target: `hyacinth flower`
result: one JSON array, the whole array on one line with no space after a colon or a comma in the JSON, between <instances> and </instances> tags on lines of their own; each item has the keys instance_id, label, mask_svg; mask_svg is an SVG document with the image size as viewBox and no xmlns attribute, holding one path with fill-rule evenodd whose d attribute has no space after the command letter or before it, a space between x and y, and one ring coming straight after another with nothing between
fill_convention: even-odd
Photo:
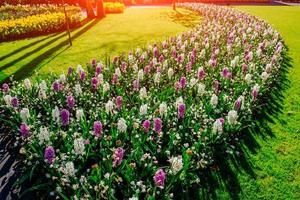
<instances>
[{"instance_id":1,"label":"hyacinth flower","mask_svg":"<svg viewBox=\"0 0 300 200\"><path fill-rule=\"evenodd\" d=\"M257 85L255 85L252 90L252 100L255 101L256 101L259 91L259 86Z\"/></svg>"},{"instance_id":2,"label":"hyacinth flower","mask_svg":"<svg viewBox=\"0 0 300 200\"><path fill-rule=\"evenodd\" d=\"M201 68L203 67L199 68L198 72L197 76L198 74L198 79L201 80L203 80L204 79L206 74L203 68Z\"/></svg>"},{"instance_id":3,"label":"hyacinth flower","mask_svg":"<svg viewBox=\"0 0 300 200\"><path fill-rule=\"evenodd\" d=\"M64 109L62 109L60 115L61 113L61 120L62 126L66 126L69 125L70 119L70 114L68 110Z\"/></svg>"},{"instance_id":4,"label":"hyacinth flower","mask_svg":"<svg viewBox=\"0 0 300 200\"><path fill-rule=\"evenodd\" d=\"M54 162L55 156L55 152L53 147L51 146L49 146L45 149L44 154L44 158L48 164L53 164Z\"/></svg>"},{"instance_id":5,"label":"hyacinth flower","mask_svg":"<svg viewBox=\"0 0 300 200\"><path fill-rule=\"evenodd\" d=\"M145 120L142 124L143 127L145 132L149 132L151 124L149 120Z\"/></svg>"},{"instance_id":6,"label":"hyacinth flower","mask_svg":"<svg viewBox=\"0 0 300 200\"><path fill-rule=\"evenodd\" d=\"M68 95L70 96L67 96L67 104L69 108L73 108L75 105L75 100L73 96L72 95Z\"/></svg>"},{"instance_id":7,"label":"hyacinth flower","mask_svg":"<svg viewBox=\"0 0 300 200\"><path fill-rule=\"evenodd\" d=\"M93 129L94 127L94 134L96 137L100 137L102 134L102 127L103 129L102 124L100 121L95 121L94 124Z\"/></svg>"},{"instance_id":8,"label":"hyacinth flower","mask_svg":"<svg viewBox=\"0 0 300 200\"><path fill-rule=\"evenodd\" d=\"M60 91L61 87L59 81L57 80L53 82L52 87L53 91L57 92Z\"/></svg>"},{"instance_id":9,"label":"hyacinth flower","mask_svg":"<svg viewBox=\"0 0 300 200\"><path fill-rule=\"evenodd\" d=\"M98 85L98 79L95 77L94 76L91 80L91 85L93 90L96 90Z\"/></svg>"},{"instance_id":10,"label":"hyacinth flower","mask_svg":"<svg viewBox=\"0 0 300 200\"><path fill-rule=\"evenodd\" d=\"M112 84L114 84L118 83L119 76L115 73L114 74L112 80Z\"/></svg>"},{"instance_id":11,"label":"hyacinth flower","mask_svg":"<svg viewBox=\"0 0 300 200\"><path fill-rule=\"evenodd\" d=\"M117 96L116 98L116 102L115 103L118 110L121 110L123 98L121 96Z\"/></svg>"},{"instance_id":12,"label":"hyacinth flower","mask_svg":"<svg viewBox=\"0 0 300 200\"><path fill-rule=\"evenodd\" d=\"M186 109L186 107L184 103L180 103L178 106L178 118L180 119L184 118L185 113Z\"/></svg>"},{"instance_id":13,"label":"hyacinth flower","mask_svg":"<svg viewBox=\"0 0 300 200\"><path fill-rule=\"evenodd\" d=\"M68 73L66 73L70 76L73 72L73 68L71 67L68 68Z\"/></svg>"},{"instance_id":14,"label":"hyacinth flower","mask_svg":"<svg viewBox=\"0 0 300 200\"><path fill-rule=\"evenodd\" d=\"M153 178L156 186L162 189L164 188L166 177L166 173L162 170L164 169L158 169Z\"/></svg>"},{"instance_id":15,"label":"hyacinth flower","mask_svg":"<svg viewBox=\"0 0 300 200\"><path fill-rule=\"evenodd\" d=\"M135 91L139 91L140 83L139 85L139 80L134 80L133 83L133 90Z\"/></svg>"},{"instance_id":16,"label":"hyacinth flower","mask_svg":"<svg viewBox=\"0 0 300 200\"><path fill-rule=\"evenodd\" d=\"M83 81L85 81L86 75L84 71L81 71L79 75L80 76L80 80Z\"/></svg>"},{"instance_id":17,"label":"hyacinth flower","mask_svg":"<svg viewBox=\"0 0 300 200\"><path fill-rule=\"evenodd\" d=\"M155 118L154 121L154 131L157 133L161 133L162 129L162 120L159 118Z\"/></svg>"},{"instance_id":18,"label":"hyacinth flower","mask_svg":"<svg viewBox=\"0 0 300 200\"><path fill-rule=\"evenodd\" d=\"M242 98L240 97L235 101L234 108L234 109L238 111L239 110L240 110L242 102Z\"/></svg>"},{"instance_id":19,"label":"hyacinth flower","mask_svg":"<svg viewBox=\"0 0 300 200\"><path fill-rule=\"evenodd\" d=\"M125 150L124 149L119 147L120 148L118 148L114 151L113 158L113 167L115 167L121 164L122 162Z\"/></svg>"},{"instance_id":20,"label":"hyacinth flower","mask_svg":"<svg viewBox=\"0 0 300 200\"><path fill-rule=\"evenodd\" d=\"M102 66L103 65L99 64L96 66L95 73L96 76L100 74L101 72L102 74Z\"/></svg>"},{"instance_id":21,"label":"hyacinth flower","mask_svg":"<svg viewBox=\"0 0 300 200\"><path fill-rule=\"evenodd\" d=\"M121 66L121 70L124 74L125 73L127 68L127 64L124 62L122 62Z\"/></svg>"},{"instance_id":22,"label":"hyacinth flower","mask_svg":"<svg viewBox=\"0 0 300 200\"><path fill-rule=\"evenodd\" d=\"M8 93L9 91L9 85L5 83L2 85L2 90L4 93Z\"/></svg>"},{"instance_id":23,"label":"hyacinth flower","mask_svg":"<svg viewBox=\"0 0 300 200\"><path fill-rule=\"evenodd\" d=\"M30 131L29 133L30 130L29 125L28 127L26 123L21 123L20 128L20 132L22 137L29 137L30 135Z\"/></svg>"},{"instance_id":24,"label":"hyacinth flower","mask_svg":"<svg viewBox=\"0 0 300 200\"><path fill-rule=\"evenodd\" d=\"M17 97L12 97L11 100L11 105L15 108L17 108L19 106L19 102Z\"/></svg>"},{"instance_id":25,"label":"hyacinth flower","mask_svg":"<svg viewBox=\"0 0 300 200\"><path fill-rule=\"evenodd\" d=\"M186 86L186 81L187 83L186 78L187 77L182 76L184 77L181 77L179 83L180 81L180 84L181 88L185 88Z\"/></svg>"}]
</instances>

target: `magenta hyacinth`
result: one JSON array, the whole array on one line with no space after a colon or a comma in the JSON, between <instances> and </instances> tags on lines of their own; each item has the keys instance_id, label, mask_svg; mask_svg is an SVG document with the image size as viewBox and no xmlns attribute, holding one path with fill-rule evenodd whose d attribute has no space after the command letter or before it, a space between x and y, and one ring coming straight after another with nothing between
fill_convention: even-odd
<instances>
[{"instance_id":1,"label":"magenta hyacinth","mask_svg":"<svg viewBox=\"0 0 300 200\"><path fill-rule=\"evenodd\" d=\"M257 87L254 87L252 91L252 98L254 102L257 98L258 94L259 91Z\"/></svg>"},{"instance_id":2,"label":"magenta hyacinth","mask_svg":"<svg viewBox=\"0 0 300 200\"><path fill-rule=\"evenodd\" d=\"M177 93L181 88L181 85L179 81L178 80L175 84L175 86L174 86Z\"/></svg>"},{"instance_id":3,"label":"magenta hyacinth","mask_svg":"<svg viewBox=\"0 0 300 200\"><path fill-rule=\"evenodd\" d=\"M81 71L80 74L80 80L83 81L85 80L86 76L84 71Z\"/></svg>"},{"instance_id":4,"label":"magenta hyacinth","mask_svg":"<svg viewBox=\"0 0 300 200\"><path fill-rule=\"evenodd\" d=\"M100 75L98 74L102 73L102 65L100 64L99 63L96 67L95 71L96 75Z\"/></svg>"},{"instance_id":5,"label":"magenta hyacinth","mask_svg":"<svg viewBox=\"0 0 300 200\"><path fill-rule=\"evenodd\" d=\"M73 69L74 68L70 67L68 69L68 75L71 75L73 73Z\"/></svg>"},{"instance_id":6,"label":"magenta hyacinth","mask_svg":"<svg viewBox=\"0 0 300 200\"><path fill-rule=\"evenodd\" d=\"M2 89L4 93L8 93L9 91L9 85L5 83L2 85Z\"/></svg>"},{"instance_id":7,"label":"magenta hyacinth","mask_svg":"<svg viewBox=\"0 0 300 200\"><path fill-rule=\"evenodd\" d=\"M162 170L164 169L158 169L153 178L156 186L161 187L159 188L164 188L164 186L166 178L166 173Z\"/></svg>"},{"instance_id":8,"label":"magenta hyacinth","mask_svg":"<svg viewBox=\"0 0 300 200\"><path fill-rule=\"evenodd\" d=\"M100 137L102 133L102 123L99 121L95 121L94 124L94 134L96 137Z\"/></svg>"},{"instance_id":9,"label":"magenta hyacinth","mask_svg":"<svg viewBox=\"0 0 300 200\"><path fill-rule=\"evenodd\" d=\"M18 97L12 97L11 101L11 105L16 108L17 107L19 106L19 102L17 98Z\"/></svg>"},{"instance_id":10,"label":"magenta hyacinth","mask_svg":"<svg viewBox=\"0 0 300 200\"><path fill-rule=\"evenodd\" d=\"M68 110L64 109L62 109L61 112L61 118L62 126L67 126L69 123L70 114Z\"/></svg>"},{"instance_id":11,"label":"magenta hyacinth","mask_svg":"<svg viewBox=\"0 0 300 200\"><path fill-rule=\"evenodd\" d=\"M235 101L234 108L234 109L238 111L241 107L242 99L240 97Z\"/></svg>"},{"instance_id":12,"label":"magenta hyacinth","mask_svg":"<svg viewBox=\"0 0 300 200\"><path fill-rule=\"evenodd\" d=\"M149 132L151 124L149 120L145 120L142 124L143 127L145 132Z\"/></svg>"},{"instance_id":13,"label":"magenta hyacinth","mask_svg":"<svg viewBox=\"0 0 300 200\"><path fill-rule=\"evenodd\" d=\"M198 71L198 76L199 80L203 80L204 79L206 74L203 68L200 68Z\"/></svg>"},{"instance_id":14,"label":"magenta hyacinth","mask_svg":"<svg viewBox=\"0 0 300 200\"><path fill-rule=\"evenodd\" d=\"M225 66L222 70L221 75L223 78L228 78L230 73L229 69L226 67Z\"/></svg>"},{"instance_id":15,"label":"magenta hyacinth","mask_svg":"<svg viewBox=\"0 0 300 200\"><path fill-rule=\"evenodd\" d=\"M187 83L186 78L187 77L182 77L181 76L180 81L181 88L185 88L186 86L186 81Z\"/></svg>"},{"instance_id":16,"label":"magenta hyacinth","mask_svg":"<svg viewBox=\"0 0 300 200\"><path fill-rule=\"evenodd\" d=\"M73 96L72 95L68 95L70 96L67 96L67 104L69 108L73 108L75 105L75 100Z\"/></svg>"},{"instance_id":17,"label":"magenta hyacinth","mask_svg":"<svg viewBox=\"0 0 300 200\"><path fill-rule=\"evenodd\" d=\"M59 91L61 87L59 81L55 80L57 81L54 81L52 85L52 89L56 92L58 92Z\"/></svg>"},{"instance_id":18,"label":"magenta hyacinth","mask_svg":"<svg viewBox=\"0 0 300 200\"><path fill-rule=\"evenodd\" d=\"M114 151L113 158L113 167L120 165L122 162L125 150L124 149L119 147L120 148L118 148Z\"/></svg>"},{"instance_id":19,"label":"magenta hyacinth","mask_svg":"<svg viewBox=\"0 0 300 200\"><path fill-rule=\"evenodd\" d=\"M123 73L126 72L127 66L126 62L122 62L121 66L121 70Z\"/></svg>"},{"instance_id":20,"label":"magenta hyacinth","mask_svg":"<svg viewBox=\"0 0 300 200\"><path fill-rule=\"evenodd\" d=\"M118 78L119 78L117 74L114 74L112 79L112 83L115 84L118 82Z\"/></svg>"},{"instance_id":21,"label":"magenta hyacinth","mask_svg":"<svg viewBox=\"0 0 300 200\"><path fill-rule=\"evenodd\" d=\"M133 90L135 91L139 91L139 85L140 87L139 80L134 80L133 83Z\"/></svg>"},{"instance_id":22,"label":"magenta hyacinth","mask_svg":"<svg viewBox=\"0 0 300 200\"><path fill-rule=\"evenodd\" d=\"M55 152L53 147L52 146L48 146L45 150L44 153L44 157L47 163L49 164L53 164L55 156Z\"/></svg>"},{"instance_id":23,"label":"magenta hyacinth","mask_svg":"<svg viewBox=\"0 0 300 200\"><path fill-rule=\"evenodd\" d=\"M21 123L20 128L20 132L22 137L28 137L30 135L29 131L30 129L27 125L26 123Z\"/></svg>"},{"instance_id":24,"label":"magenta hyacinth","mask_svg":"<svg viewBox=\"0 0 300 200\"><path fill-rule=\"evenodd\" d=\"M117 109L119 109L120 110L122 106L122 104L123 98L121 96L117 96L116 99L116 105Z\"/></svg>"},{"instance_id":25,"label":"magenta hyacinth","mask_svg":"<svg viewBox=\"0 0 300 200\"><path fill-rule=\"evenodd\" d=\"M180 103L178 107L178 116L180 119L184 118L185 112L186 111L186 107L184 103Z\"/></svg>"},{"instance_id":26,"label":"magenta hyacinth","mask_svg":"<svg viewBox=\"0 0 300 200\"><path fill-rule=\"evenodd\" d=\"M91 80L91 84L93 89L95 90L96 89L98 85L98 81L96 77L93 77Z\"/></svg>"},{"instance_id":27,"label":"magenta hyacinth","mask_svg":"<svg viewBox=\"0 0 300 200\"><path fill-rule=\"evenodd\" d=\"M162 120L159 118L155 118L154 121L154 131L158 133L160 133L162 130Z\"/></svg>"}]
</instances>

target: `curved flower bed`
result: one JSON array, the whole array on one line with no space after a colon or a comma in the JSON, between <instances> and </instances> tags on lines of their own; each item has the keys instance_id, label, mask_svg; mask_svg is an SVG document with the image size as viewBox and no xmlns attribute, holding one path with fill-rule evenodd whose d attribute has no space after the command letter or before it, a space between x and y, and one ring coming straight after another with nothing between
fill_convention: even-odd
<instances>
[{"instance_id":1,"label":"curved flower bed","mask_svg":"<svg viewBox=\"0 0 300 200\"><path fill-rule=\"evenodd\" d=\"M104 65L93 60L84 71L82 65L75 69L69 68L67 75L53 76L33 84L26 78L23 83L4 84L1 94L1 118L15 135L16 143L21 147L20 153L24 155L24 176L34 179L38 189L48 192L43 194L59 196L66 199L110 198L108 199L131 198L167 199L185 194L181 191L186 190L199 183L198 171L212 164L215 145L221 145L230 152L230 141L251 119L251 111L260 104L259 98L268 92L276 79L286 51L281 37L269 24L256 18L229 8L209 5L185 3L179 5L199 12L203 17L202 23L193 30L159 43L113 59L111 63Z\"/></svg>"}]
</instances>

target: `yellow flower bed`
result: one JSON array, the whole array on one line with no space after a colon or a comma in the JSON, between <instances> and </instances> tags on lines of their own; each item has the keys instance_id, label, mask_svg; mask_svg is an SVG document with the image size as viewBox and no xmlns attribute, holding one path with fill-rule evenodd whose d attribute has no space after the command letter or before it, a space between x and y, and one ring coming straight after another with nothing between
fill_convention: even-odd
<instances>
[{"instance_id":1,"label":"yellow flower bed","mask_svg":"<svg viewBox=\"0 0 300 200\"><path fill-rule=\"evenodd\" d=\"M125 8L125 5L123 3L115 2L105 2L104 5L105 13L123 13Z\"/></svg>"}]
</instances>

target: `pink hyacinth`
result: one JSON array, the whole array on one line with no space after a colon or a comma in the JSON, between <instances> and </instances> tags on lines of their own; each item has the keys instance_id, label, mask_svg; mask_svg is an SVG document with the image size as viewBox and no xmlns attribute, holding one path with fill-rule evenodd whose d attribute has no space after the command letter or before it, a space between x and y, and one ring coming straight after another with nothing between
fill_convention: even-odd
<instances>
[{"instance_id":1,"label":"pink hyacinth","mask_svg":"<svg viewBox=\"0 0 300 200\"><path fill-rule=\"evenodd\" d=\"M149 120L145 120L142 124L143 127L145 132L149 132L151 124Z\"/></svg>"},{"instance_id":2,"label":"pink hyacinth","mask_svg":"<svg viewBox=\"0 0 300 200\"><path fill-rule=\"evenodd\" d=\"M188 62L186 66L186 70L187 72L191 72L192 68L192 62Z\"/></svg>"},{"instance_id":3,"label":"pink hyacinth","mask_svg":"<svg viewBox=\"0 0 300 200\"><path fill-rule=\"evenodd\" d=\"M160 133L162 130L162 120L159 118L155 118L154 121L154 130L156 133Z\"/></svg>"},{"instance_id":4,"label":"pink hyacinth","mask_svg":"<svg viewBox=\"0 0 300 200\"><path fill-rule=\"evenodd\" d=\"M258 95L259 89L258 87L254 86L252 92L252 97L253 101L256 101Z\"/></svg>"},{"instance_id":5,"label":"pink hyacinth","mask_svg":"<svg viewBox=\"0 0 300 200\"><path fill-rule=\"evenodd\" d=\"M139 80L134 80L133 83L133 90L135 91L139 91L139 85L140 87Z\"/></svg>"},{"instance_id":6,"label":"pink hyacinth","mask_svg":"<svg viewBox=\"0 0 300 200\"><path fill-rule=\"evenodd\" d=\"M17 107L19 106L19 102L17 97L12 97L11 101L11 105L16 108Z\"/></svg>"},{"instance_id":7,"label":"pink hyacinth","mask_svg":"<svg viewBox=\"0 0 300 200\"><path fill-rule=\"evenodd\" d=\"M157 57L158 55L158 48L155 46L153 49L153 57Z\"/></svg>"},{"instance_id":8,"label":"pink hyacinth","mask_svg":"<svg viewBox=\"0 0 300 200\"><path fill-rule=\"evenodd\" d=\"M248 69L248 68L247 64L243 63L242 66L242 70L243 74L246 74Z\"/></svg>"},{"instance_id":9,"label":"pink hyacinth","mask_svg":"<svg viewBox=\"0 0 300 200\"><path fill-rule=\"evenodd\" d=\"M184 103L180 103L178 106L178 118L182 119L182 117L183 119L185 114L186 108L186 107Z\"/></svg>"},{"instance_id":10,"label":"pink hyacinth","mask_svg":"<svg viewBox=\"0 0 300 200\"><path fill-rule=\"evenodd\" d=\"M120 148L118 148L114 151L113 158L113 167L120 165L122 162L125 150L124 149L119 147Z\"/></svg>"},{"instance_id":11,"label":"pink hyacinth","mask_svg":"<svg viewBox=\"0 0 300 200\"><path fill-rule=\"evenodd\" d=\"M112 83L115 84L118 82L118 78L119 78L117 74L114 74L112 79Z\"/></svg>"},{"instance_id":12,"label":"pink hyacinth","mask_svg":"<svg viewBox=\"0 0 300 200\"><path fill-rule=\"evenodd\" d=\"M48 146L45 150L44 153L44 157L47 163L49 164L53 164L55 156L55 152L53 147L52 146Z\"/></svg>"},{"instance_id":13,"label":"pink hyacinth","mask_svg":"<svg viewBox=\"0 0 300 200\"><path fill-rule=\"evenodd\" d=\"M96 76L100 74L101 72L102 74L102 66L103 65L99 64L96 66L95 73Z\"/></svg>"},{"instance_id":14,"label":"pink hyacinth","mask_svg":"<svg viewBox=\"0 0 300 200\"><path fill-rule=\"evenodd\" d=\"M198 76L199 80L203 80L204 79L206 74L203 68L199 68L198 72Z\"/></svg>"},{"instance_id":15,"label":"pink hyacinth","mask_svg":"<svg viewBox=\"0 0 300 200\"><path fill-rule=\"evenodd\" d=\"M125 62L122 62L121 66L121 70L123 73L127 71L126 70L127 66Z\"/></svg>"},{"instance_id":16,"label":"pink hyacinth","mask_svg":"<svg viewBox=\"0 0 300 200\"><path fill-rule=\"evenodd\" d=\"M123 98L121 96L117 96L116 99L116 105L117 109L119 109L120 110L122 106L122 104Z\"/></svg>"},{"instance_id":17,"label":"pink hyacinth","mask_svg":"<svg viewBox=\"0 0 300 200\"><path fill-rule=\"evenodd\" d=\"M166 173L162 170L164 169L158 169L153 178L156 186L161 187L159 188L164 188L164 186L166 178Z\"/></svg>"},{"instance_id":18,"label":"pink hyacinth","mask_svg":"<svg viewBox=\"0 0 300 200\"><path fill-rule=\"evenodd\" d=\"M184 76L180 78L180 82L181 88L185 88L186 86L186 81L187 83L186 76L185 78Z\"/></svg>"},{"instance_id":19,"label":"pink hyacinth","mask_svg":"<svg viewBox=\"0 0 300 200\"><path fill-rule=\"evenodd\" d=\"M73 72L73 68L71 67L68 68L68 73L66 74L71 75Z\"/></svg>"},{"instance_id":20,"label":"pink hyacinth","mask_svg":"<svg viewBox=\"0 0 300 200\"><path fill-rule=\"evenodd\" d=\"M218 93L220 88L220 82L216 80L213 82L213 87L215 91L215 93Z\"/></svg>"},{"instance_id":21,"label":"pink hyacinth","mask_svg":"<svg viewBox=\"0 0 300 200\"><path fill-rule=\"evenodd\" d=\"M84 71L81 71L80 74L80 80L83 81L85 80L86 76Z\"/></svg>"},{"instance_id":22,"label":"pink hyacinth","mask_svg":"<svg viewBox=\"0 0 300 200\"><path fill-rule=\"evenodd\" d=\"M102 133L102 123L99 121L95 121L94 124L93 129L94 127L94 134L96 137L100 137Z\"/></svg>"},{"instance_id":23,"label":"pink hyacinth","mask_svg":"<svg viewBox=\"0 0 300 200\"><path fill-rule=\"evenodd\" d=\"M230 74L230 72L228 68L226 67L224 67L221 72L221 76L224 78L229 78Z\"/></svg>"},{"instance_id":24,"label":"pink hyacinth","mask_svg":"<svg viewBox=\"0 0 300 200\"><path fill-rule=\"evenodd\" d=\"M91 64L92 66L96 66L97 62L97 60L96 59L92 59Z\"/></svg>"},{"instance_id":25,"label":"pink hyacinth","mask_svg":"<svg viewBox=\"0 0 300 200\"><path fill-rule=\"evenodd\" d=\"M151 69L149 65L148 65L144 67L144 72L145 74L149 74Z\"/></svg>"},{"instance_id":26,"label":"pink hyacinth","mask_svg":"<svg viewBox=\"0 0 300 200\"><path fill-rule=\"evenodd\" d=\"M235 101L234 108L234 109L238 111L241 107L242 99L240 97Z\"/></svg>"},{"instance_id":27,"label":"pink hyacinth","mask_svg":"<svg viewBox=\"0 0 300 200\"><path fill-rule=\"evenodd\" d=\"M213 58L209 60L209 65L213 68L215 68L217 64L217 63L216 59Z\"/></svg>"},{"instance_id":28,"label":"pink hyacinth","mask_svg":"<svg viewBox=\"0 0 300 200\"><path fill-rule=\"evenodd\" d=\"M2 89L4 93L8 93L9 91L9 85L5 83L2 85Z\"/></svg>"},{"instance_id":29,"label":"pink hyacinth","mask_svg":"<svg viewBox=\"0 0 300 200\"><path fill-rule=\"evenodd\" d=\"M179 81L178 80L175 84L175 86L174 86L177 93L181 88L181 85Z\"/></svg>"},{"instance_id":30,"label":"pink hyacinth","mask_svg":"<svg viewBox=\"0 0 300 200\"><path fill-rule=\"evenodd\" d=\"M54 81L52 85L52 89L56 92L60 91L61 87L59 81L55 80L57 81Z\"/></svg>"},{"instance_id":31,"label":"pink hyacinth","mask_svg":"<svg viewBox=\"0 0 300 200\"><path fill-rule=\"evenodd\" d=\"M27 125L26 123L21 123L20 128L20 132L22 137L28 137L30 135L29 131L30 129Z\"/></svg>"}]
</instances>

